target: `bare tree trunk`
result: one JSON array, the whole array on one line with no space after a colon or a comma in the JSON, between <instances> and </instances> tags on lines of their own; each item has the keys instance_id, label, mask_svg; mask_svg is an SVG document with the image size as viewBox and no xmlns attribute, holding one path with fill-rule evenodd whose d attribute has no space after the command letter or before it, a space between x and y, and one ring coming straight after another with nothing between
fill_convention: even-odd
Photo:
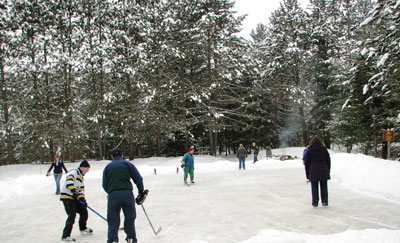
<instances>
[{"instance_id":1,"label":"bare tree trunk","mask_svg":"<svg viewBox=\"0 0 400 243\"><path fill-rule=\"evenodd\" d=\"M213 151L214 149L214 154L212 155L216 156L217 154L217 138L218 134L216 131L214 134L214 147Z\"/></svg>"},{"instance_id":2,"label":"bare tree trunk","mask_svg":"<svg viewBox=\"0 0 400 243\"><path fill-rule=\"evenodd\" d=\"M306 128L306 124L304 114L304 110L302 106L301 108L300 106L299 111L301 121L302 137L303 143L302 145L304 146L309 143L308 139L309 141L308 134Z\"/></svg>"},{"instance_id":3,"label":"bare tree trunk","mask_svg":"<svg viewBox=\"0 0 400 243\"><path fill-rule=\"evenodd\" d=\"M134 141L134 131L132 128L129 133L129 139L128 137L129 145L129 160L133 160L134 158L134 148L135 150Z\"/></svg>"},{"instance_id":4,"label":"bare tree trunk","mask_svg":"<svg viewBox=\"0 0 400 243\"><path fill-rule=\"evenodd\" d=\"M161 154L161 130L160 123L158 123L157 128L157 136L156 134L157 138L156 138L157 140L157 156L160 156Z\"/></svg>"},{"instance_id":5,"label":"bare tree trunk","mask_svg":"<svg viewBox=\"0 0 400 243\"><path fill-rule=\"evenodd\" d=\"M54 148L53 139L51 138L49 142L50 156L50 160L48 161L52 161L55 156Z\"/></svg>"},{"instance_id":6,"label":"bare tree trunk","mask_svg":"<svg viewBox=\"0 0 400 243\"><path fill-rule=\"evenodd\" d=\"M100 123L97 128L97 132L98 136L97 140L99 152L99 158L104 160L103 148L102 139L102 135Z\"/></svg>"},{"instance_id":7,"label":"bare tree trunk","mask_svg":"<svg viewBox=\"0 0 400 243\"><path fill-rule=\"evenodd\" d=\"M209 143L210 151L210 155L214 155L214 142L213 135L213 131L210 125L209 127Z\"/></svg>"},{"instance_id":8,"label":"bare tree trunk","mask_svg":"<svg viewBox=\"0 0 400 243\"><path fill-rule=\"evenodd\" d=\"M3 124L5 125L6 133L7 149L8 155L8 159L6 163L7 164L11 163L12 164L16 162L14 151L14 146L12 140L12 128L10 124L9 113L8 98L8 94L5 76L4 70L3 59L3 52L1 47L0 49L0 63L1 81L1 85L0 90L2 95L1 97L3 101L3 106L4 120Z\"/></svg>"}]
</instances>

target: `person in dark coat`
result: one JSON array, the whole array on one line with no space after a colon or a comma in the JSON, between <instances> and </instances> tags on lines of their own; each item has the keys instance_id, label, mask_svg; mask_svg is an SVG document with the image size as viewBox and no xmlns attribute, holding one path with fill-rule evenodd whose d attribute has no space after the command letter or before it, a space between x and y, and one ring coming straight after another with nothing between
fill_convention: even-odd
<instances>
[{"instance_id":1,"label":"person in dark coat","mask_svg":"<svg viewBox=\"0 0 400 243\"><path fill-rule=\"evenodd\" d=\"M144 192L143 178L137 169L134 164L124 159L122 150L119 148L112 149L112 161L103 169L103 180L102 185L104 190L108 195L107 213L108 231L108 238L107 243L118 242L118 230L120 223L120 211L122 210L125 218L124 223L124 230L127 236L126 241L130 243L136 243L137 241L135 226L136 212L132 181L135 183L138 190L138 198L143 198Z\"/></svg>"},{"instance_id":2,"label":"person in dark coat","mask_svg":"<svg viewBox=\"0 0 400 243\"><path fill-rule=\"evenodd\" d=\"M256 163L258 160L258 158L259 148L257 147L255 142L252 143L251 151L254 155L254 162L252 163Z\"/></svg>"},{"instance_id":3,"label":"person in dark coat","mask_svg":"<svg viewBox=\"0 0 400 243\"><path fill-rule=\"evenodd\" d=\"M68 171L65 166L59 155L57 154L55 157L55 158L51 165L46 174L46 176L49 176L52 169L54 168L54 177L56 184L56 193L54 194L59 195L60 193L60 183L63 171L62 171L64 168L65 173L68 173Z\"/></svg>"},{"instance_id":4,"label":"person in dark coat","mask_svg":"<svg viewBox=\"0 0 400 243\"><path fill-rule=\"evenodd\" d=\"M311 181L312 197L312 206L317 208L319 201L319 186L320 186L322 206L328 206L328 193L327 180L331 179L330 174L331 162L329 153L327 149L323 143L319 138L315 137L310 141L309 147L304 151L304 161L306 173L307 178Z\"/></svg>"},{"instance_id":5,"label":"person in dark coat","mask_svg":"<svg viewBox=\"0 0 400 243\"><path fill-rule=\"evenodd\" d=\"M238 149L237 152L237 157L239 160L239 169L240 171L243 165L243 170L245 170L245 159L247 156L247 152L243 145L244 144L240 144Z\"/></svg>"}]
</instances>

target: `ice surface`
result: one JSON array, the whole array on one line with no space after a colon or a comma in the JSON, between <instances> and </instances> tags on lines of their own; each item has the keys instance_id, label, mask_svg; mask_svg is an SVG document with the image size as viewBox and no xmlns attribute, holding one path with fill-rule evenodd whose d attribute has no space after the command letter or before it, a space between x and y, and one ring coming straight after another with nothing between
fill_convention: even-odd
<instances>
[{"instance_id":1,"label":"ice surface","mask_svg":"<svg viewBox=\"0 0 400 243\"><path fill-rule=\"evenodd\" d=\"M265 151L261 151L258 163L252 164L251 155L247 158L245 171L239 171L237 159L233 156L195 156L195 185L188 187L183 184L182 170L179 166L181 158L158 158L138 159L133 162L138 168L144 178L145 187L151 190L144 205L155 228L164 228L158 236L154 235L141 208L137 206L136 228L139 242L148 243L242 243L281 242L290 243L305 242L309 243L320 242L400 242L400 189L400 163L391 161L386 161L359 154L331 153L332 161L332 180L328 182L329 194L329 208L319 207L315 209L311 206L310 184L306 182L301 156L303 148L288 148L272 151L276 155L287 154L298 157L298 159L283 161L265 158ZM55 185L53 177L46 177L45 172L49 166L31 165L0 166L0 188L2 192L0 196L0 243L33 242L48 243L59 242L66 218L63 206L55 192ZM106 216L106 194L101 187L102 170L109 161L90 161L91 169L85 177L86 195L89 205L102 215ZM89 210L88 226L94 229L94 235L80 235L78 228L78 217L75 223L72 235L79 242L106 242L107 234L107 223ZM77 167L79 163L66 163L68 170ZM120 231L120 242L124 242L125 234Z\"/></svg>"}]
</instances>

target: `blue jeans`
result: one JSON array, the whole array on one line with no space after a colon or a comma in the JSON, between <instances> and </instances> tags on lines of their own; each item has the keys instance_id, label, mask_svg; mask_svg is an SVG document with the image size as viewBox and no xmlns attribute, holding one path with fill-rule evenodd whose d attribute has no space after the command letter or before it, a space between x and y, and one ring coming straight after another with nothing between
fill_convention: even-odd
<instances>
[{"instance_id":1,"label":"blue jeans","mask_svg":"<svg viewBox=\"0 0 400 243\"><path fill-rule=\"evenodd\" d=\"M120 213L121 207L125 218L124 223L124 230L126 234L128 239L133 239L133 242L137 242L135 228L136 211L135 206L135 201L133 193L131 190L120 190L111 192L108 196L107 216L108 228L108 239L107 243L118 242L118 232L120 224Z\"/></svg>"},{"instance_id":2,"label":"blue jeans","mask_svg":"<svg viewBox=\"0 0 400 243\"><path fill-rule=\"evenodd\" d=\"M254 153L254 163L258 161L258 157L257 159L258 153Z\"/></svg>"},{"instance_id":3,"label":"blue jeans","mask_svg":"<svg viewBox=\"0 0 400 243\"><path fill-rule=\"evenodd\" d=\"M54 178L56 183L56 194L60 194L60 181L62 177L62 174L54 174Z\"/></svg>"},{"instance_id":4,"label":"blue jeans","mask_svg":"<svg viewBox=\"0 0 400 243\"><path fill-rule=\"evenodd\" d=\"M239 160L239 169L241 169L242 168L242 164L243 165L243 169L245 169L245 157L240 157Z\"/></svg>"}]
</instances>

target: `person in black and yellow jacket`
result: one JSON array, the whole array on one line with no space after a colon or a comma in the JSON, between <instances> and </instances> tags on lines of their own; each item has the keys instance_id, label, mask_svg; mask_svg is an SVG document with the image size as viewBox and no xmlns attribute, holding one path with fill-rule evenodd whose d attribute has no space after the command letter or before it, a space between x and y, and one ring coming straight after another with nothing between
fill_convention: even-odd
<instances>
[{"instance_id":1,"label":"person in black and yellow jacket","mask_svg":"<svg viewBox=\"0 0 400 243\"><path fill-rule=\"evenodd\" d=\"M71 237L72 228L76 217L76 213L80 214L79 224L79 228L82 233L92 234L93 230L86 227L88 217L87 204L85 197L84 190L84 175L89 171L90 167L89 163L85 160L80 163L79 168L75 169L69 171L66 177L65 183L61 189L61 193L60 200L63 202L65 210L68 216L62 236L62 241L75 241L75 239Z\"/></svg>"}]
</instances>

